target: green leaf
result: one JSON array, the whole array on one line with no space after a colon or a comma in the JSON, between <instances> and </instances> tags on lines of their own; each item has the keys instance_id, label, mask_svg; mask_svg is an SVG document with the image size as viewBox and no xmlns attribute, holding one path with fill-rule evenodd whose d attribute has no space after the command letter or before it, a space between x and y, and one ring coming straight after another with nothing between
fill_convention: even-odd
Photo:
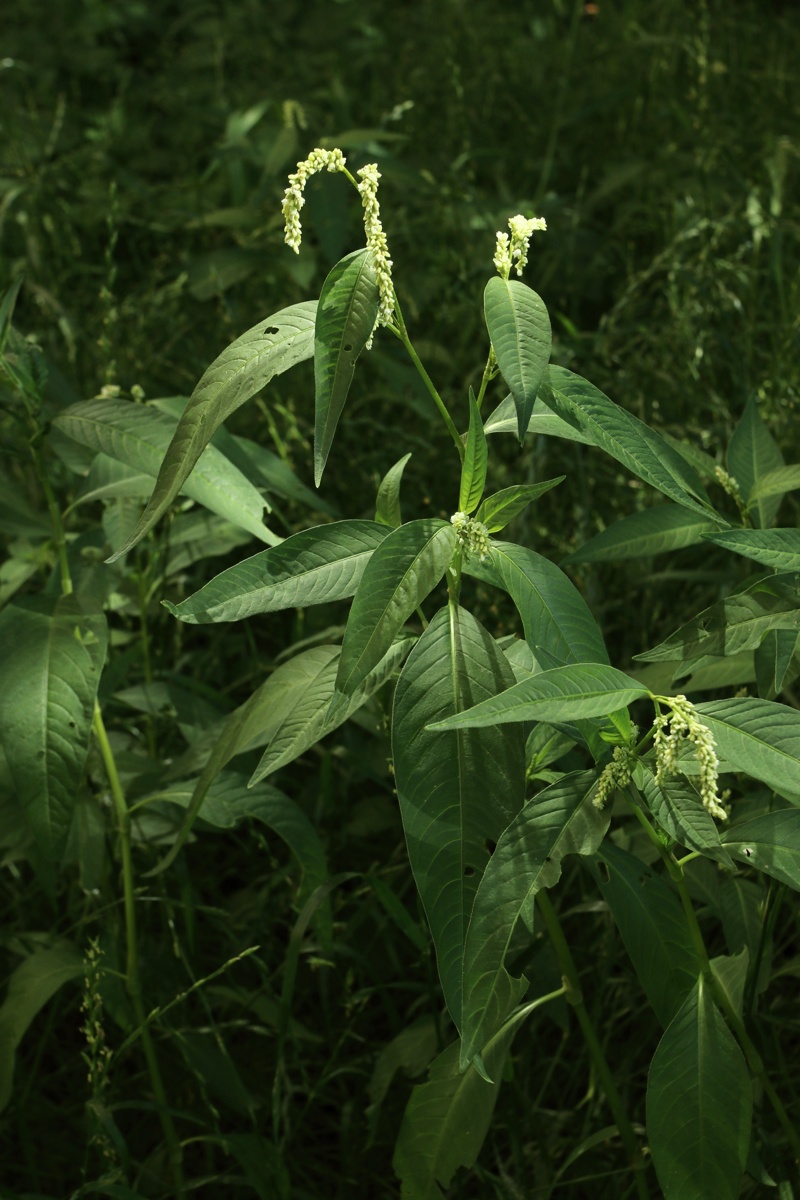
<instances>
[{"instance_id":1,"label":"green leaf","mask_svg":"<svg viewBox=\"0 0 800 1200\"><path fill-rule=\"evenodd\" d=\"M485 488L488 457L486 441L479 410L471 387L469 393L470 419L461 477L458 509L462 512L472 514L479 505Z\"/></svg>"},{"instance_id":2,"label":"green leaf","mask_svg":"<svg viewBox=\"0 0 800 1200\"><path fill-rule=\"evenodd\" d=\"M634 856L606 841L598 853L608 870L608 879L598 870L599 886L616 922L640 983L660 1022L666 1026L673 1018L693 988L702 966L689 932L685 914L677 895L663 878Z\"/></svg>"},{"instance_id":3,"label":"green leaf","mask_svg":"<svg viewBox=\"0 0 800 1200\"><path fill-rule=\"evenodd\" d=\"M745 773L763 782L781 795L788 791L788 799L800 792L800 712L781 704L751 697L735 697L728 699L705 702L697 705L697 711L714 736L719 757L732 765L734 769Z\"/></svg>"},{"instance_id":4,"label":"green leaf","mask_svg":"<svg viewBox=\"0 0 800 1200\"><path fill-rule=\"evenodd\" d=\"M647 557L668 552L698 543L704 534L718 529L719 521L678 505L664 504L631 515L622 519L592 538L578 550L573 552L564 559L564 563L611 561L639 557Z\"/></svg>"},{"instance_id":5,"label":"green leaf","mask_svg":"<svg viewBox=\"0 0 800 1200\"><path fill-rule=\"evenodd\" d=\"M800 634L792 630L782 630L774 629L769 631L755 651L754 662L759 695L765 699L773 699L781 693L797 675L798 671L797 665L792 664L800 646Z\"/></svg>"},{"instance_id":6,"label":"green leaf","mask_svg":"<svg viewBox=\"0 0 800 1200\"><path fill-rule=\"evenodd\" d=\"M484 500L477 512L476 519L482 522L490 534L501 530L516 516L526 508L529 503L562 482L567 476L559 476L538 484L524 485L516 485L503 489Z\"/></svg>"},{"instance_id":7,"label":"green leaf","mask_svg":"<svg viewBox=\"0 0 800 1200\"><path fill-rule=\"evenodd\" d=\"M26 820L32 832L44 875L50 877L64 853L90 739L96 693L106 653L107 629L104 614L93 611L75 595L63 597L27 597L7 606L0 615L0 728L7 764Z\"/></svg>"},{"instance_id":8,"label":"green leaf","mask_svg":"<svg viewBox=\"0 0 800 1200\"><path fill-rule=\"evenodd\" d=\"M772 528L774 529L738 530L730 530L708 535L707 540L773 569L785 572L800 571L800 530L793 528Z\"/></svg>"},{"instance_id":9,"label":"green leaf","mask_svg":"<svg viewBox=\"0 0 800 1200\"><path fill-rule=\"evenodd\" d=\"M392 528L399 528L402 523L402 518L399 497L401 481L404 469L411 456L408 452L391 467L382 480L377 493L375 521Z\"/></svg>"},{"instance_id":10,"label":"green leaf","mask_svg":"<svg viewBox=\"0 0 800 1200\"><path fill-rule=\"evenodd\" d=\"M3 354L8 337L19 291L23 281L23 277L19 276L4 293L0 302L0 355Z\"/></svg>"},{"instance_id":11,"label":"green leaf","mask_svg":"<svg viewBox=\"0 0 800 1200\"><path fill-rule=\"evenodd\" d=\"M178 604L163 602L170 612L187 623L206 623L241 620L254 614L308 606L348 598L355 594L371 555L388 535L386 527L370 521L346 520L302 531L289 537L278 546L261 552L222 572L190 597Z\"/></svg>"},{"instance_id":12,"label":"green leaf","mask_svg":"<svg viewBox=\"0 0 800 1200\"><path fill-rule=\"evenodd\" d=\"M314 337L315 395L315 428L314 461L315 485L319 486L338 422L352 381L357 360L372 334L378 313L379 297L376 273L370 250L362 249L349 254L334 266L324 282L317 309Z\"/></svg>"},{"instance_id":13,"label":"green leaf","mask_svg":"<svg viewBox=\"0 0 800 1200\"><path fill-rule=\"evenodd\" d=\"M549 361L552 336L549 316L545 304L535 292L520 281L507 281L495 275L486 285L484 296L484 308L486 323L499 368L512 394L517 412L517 431L520 442L524 439L539 388Z\"/></svg>"},{"instance_id":14,"label":"green leaf","mask_svg":"<svg viewBox=\"0 0 800 1200\"><path fill-rule=\"evenodd\" d=\"M541 398L536 399L527 429L527 433L561 438L587 445L595 445L593 439L556 415L545 405ZM509 394L488 417L484 425L484 431L487 436L498 433L518 433L518 418L513 396Z\"/></svg>"},{"instance_id":15,"label":"green leaf","mask_svg":"<svg viewBox=\"0 0 800 1200\"><path fill-rule=\"evenodd\" d=\"M398 670L412 646L414 640L406 635L393 643L381 660L349 697L347 704L334 705L335 683L338 666L338 655L328 663L305 692L299 694L296 701L271 734L268 747L261 759L251 779L252 784L292 762L309 748L338 727L347 719Z\"/></svg>"},{"instance_id":16,"label":"green leaf","mask_svg":"<svg viewBox=\"0 0 800 1200\"><path fill-rule=\"evenodd\" d=\"M688 781L679 777L668 777L661 785L657 784L649 764L641 763L636 781L651 813L660 826L672 840L690 850L697 851L730 869L735 868L732 860L722 845L718 826L703 806L700 797Z\"/></svg>"},{"instance_id":17,"label":"green leaf","mask_svg":"<svg viewBox=\"0 0 800 1200\"><path fill-rule=\"evenodd\" d=\"M752 487L749 494L747 508L755 507L756 502L784 495L788 492L800 488L800 464L793 464L774 468L761 477Z\"/></svg>"},{"instance_id":18,"label":"green leaf","mask_svg":"<svg viewBox=\"0 0 800 1200\"><path fill-rule=\"evenodd\" d=\"M481 564L475 556L469 556L464 562L464 572L503 589L511 596L521 616L526 640L536 656L537 648L541 648L565 663L595 662L608 664L608 656L599 627L579 592L561 569L541 555L529 549L509 543L494 543L489 560Z\"/></svg>"},{"instance_id":19,"label":"green leaf","mask_svg":"<svg viewBox=\"0 0 800 1200\"><path fill-rule=\"evenodd\" d=\"M752 1112L752 1089L744 1056L711 999L709 984L701 976L664 1034L651 1063L647 1093L647 1131L656 1172L666 1200L738 1200L750 1139Z\"/></svg>"},{"instance_id":20,"label":"green leaf","mask_svg":"<svg viewBox=\"0 0 800 1200\"><path fill-rule=\"evenodd\" d=\"M746 984L749 964L749 951L745 945L737 955L724 955L716 957L710 960L710 967L715 980L723 990L733 1010L741 1018L743 1014L744 989Z\"/></svg>"},{"instance_id":21,"label":"green leaf","mask_svg":"<svg viewBox=\"0 0 800 1200\"><path fill-rule=\"evenodd\" d=\"M445 1001L456 1025L460 1025L464 941L474 898L489 857L488 841L496 841L522 804L525 790L524 731L513 727L433 734L427 725L469 707L513 683L512 669L492 638L469 612L451 604L438 612L408 658L395 690L392 738L396 783L411 865L435 943Z\"/></svg>"},{"instance_id":22,"label":"green leaf","mask_svg":"<svg viewBox=\"0 0 800 1200\"><path fill-rule=\"evenodd\" d=\"M155 525L181 491L192 494L184 485L220 424L250 398L267 385L272 378L313 355L316 302L304 302L289 307L261 321L226 348L208 368L195 388L163 454L158 440L159 464L149 473L158 475L151 499L135 529L113 557L117 558L132 548Z\"/></svg>"},{"instance_id":23,"label":"green leaf","mask_svg":"<svg viewBox=\"0 0 800 1200\"><path fill-rule=\"evenodd\" d=\"M800 630L800 612L796 599L782 582L773 577L757 581L746 591L736 593L716 603L682 626L659 645L648 651L635 655L635 660L648 662L675 661L687 662L706 655L728 656L756 648L770 629Z\"/></svg>"},{"instance_id":24,"label":"green leaf","mask_svg":"<svg viewBox=\"0 0 800 1200\"><path fill-rule=\"evenodd\" d=\"M727 849L742 862L765 872L796 890L800 890L800 810L794 808L771 812L738 824L725 831L722 838Z\"/></svg>"},{"instance_id":25,"label":"green leaf","mask_svg":"<svg viewBox=\"0 0 800 1200\"><path fill-rule=\"evenodd\" d=\"M569 853L592 854L598 849L610 822L610 811L603 813L594 808L590 798L598 775L595 771L570 773L543 791L521 809L501 835L480 882L471 915L464 950L460 1064L462 1069L482 1050L519 998L518 992L528 981L511 979L504 963L517 921L524 912L531 918L536 893L557 883L561 875L561 859Z\"/></svg>"},{"instance_id":26,"label":"green leaf","mask_svg":"<svg viewBox=\"0 0 800 1200\"><path fill-rule=\"evenodd\" d=\"M9 979L6 997L0 1009L0 1113L11 1099L15 1052L25 1033L39 1011L65 983L82 975L84 968L82 956L73 942L62 940L47 948L35 951L14 970Z\"/></svg>"},{"instance_id":27,"label":"green leaf","mask_svg":"<svg viewBox=\"0 0 800 1200\"><path fill-rule=\"evenodd\" d=\"M768 475L784 465L783 455L760 415L758 402L755 398L751 398L729 444L727 454L727 469L738 483L743 500L748 507L757 526L764 528L772 524L782 501L780 495L755 498L751 506L751 494L758 483Z\"/></svg>"},{"instance_id":28,"label":"green leaf","mask_svg":"<svg viewBox=\"0 0 800 1200\"><path fill-rule=\"evenodd\" d=\"M365 570L354 598L344 636L335 690L346 695L351 695L385 654L403 624L442 578L452 556L456 539L455 531L449 523L438 519L428 518L410 522L389 533L374 552Z\"/></svg>"},{"instance_id":29,"label":"green leaf","mask_svg":"<svg viewBox=\"0 0 800 1200\"><path fill-rule=\"evenodd\" d=\"M164 455L174 443L180 428L173 419L153 407L119 399L94 399L75 404L54 419L53 425L73 440L108 455L136 471L156 476ZM152 519L145 519L153 503L152 499L135 532L108 561L116 560L144 536L179 491L269 543L279 540L261 522L265 500L248 480L215 447L207 447L190 480L186 471L164 505ZM161 487L157 482L155 495Z\"/></svg>"},{"instance_id":30,"label":"green leaf","mask_svg":"<svg viewBox=\"0 0 800 1200\"><path fill-rule=\"evenodd\" d=\"M550 367L541 389L541 398L557 415L590 438L598 446L636 475L680 505L709 517L716 516L699 476L683 457L657 433L625 410L614 403L592 384L562 367Z\"/></svg>"},{"instance_id":31,"label":"green leaf","mask_svg":"<svg viewBox=\"0 0 800 1200\"><path fill-rule=\"evenodd\" d=\"M510 722L532 721L564 722L611 714L640 698L650 697L650 690L613 667L595 663L564 665L543 671L470 709L432 726L435 730L484 727Z\"/></svg>"}]
</instances>

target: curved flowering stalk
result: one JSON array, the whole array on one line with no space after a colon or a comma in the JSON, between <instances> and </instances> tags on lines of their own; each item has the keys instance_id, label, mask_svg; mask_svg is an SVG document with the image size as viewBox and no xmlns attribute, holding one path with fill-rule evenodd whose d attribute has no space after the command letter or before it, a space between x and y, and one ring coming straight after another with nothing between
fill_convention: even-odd
<instances>
[{"instance_id":1,"label":"curved flowering stalk","mask_svg":"<svg viewBox=\"0 0 800 1200\"><path fill-rule=\"evenodd\" d=\"M657 697L657 703L661 702L670 709L669 713L658 712L654 724L655 731L654 744L657 766L656 783L661 784L668 775L675 774L681 749L688 742L694 746L696 758L700 768L700 794L703 805L712 817L724 820L728 818L719 801L718 794L719 761L716 752L716 744L711 730L703 724L693 704L683 695L669 697Z\"/></svg>"},{"instance_id":2,"label":"curved flowering stalk","mask_svg":"<svg viewBox=\"0 0 800 1200\"><path fill-rule=\"evenodd\" d=\"M309 178L324 169L332 173L343 172L354 182L350 173L346 171L346 161L340 149L328 150L315 148L306 159L298 163L296 171L289 176L289 187L285 190L282 210L285 222L285 242L298 254L300 249L302 234L300 211L305 203L304 190Z\"/></svg>"}]
</instances>

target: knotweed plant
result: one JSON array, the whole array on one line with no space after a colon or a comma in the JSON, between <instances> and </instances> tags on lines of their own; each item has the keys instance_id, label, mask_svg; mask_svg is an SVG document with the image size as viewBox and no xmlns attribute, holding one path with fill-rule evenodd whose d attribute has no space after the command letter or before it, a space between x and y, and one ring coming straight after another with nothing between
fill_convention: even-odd
<instances>
[{"instance_id":1,"label":"knotweed plant","mask_svg":"<svg viewBox=\"0 0 800 1200\"><path fill-rule=\"evenodd\" d=\"M315 382L314 474L318 487L327 468L350 470L331 450L360 358L377 337L401 342L452 442L452 499L441 513L413 512L415 498L401 495L405 450L403 421L390 435L373 517L345 517L280 538L264 521L264 497L244 490L226 496L224 514L268 547L222 572L192 595L164 602L180 622L209 625L332 602L350 604L342 635L296 649L231 716L200 761L184 819L158 869L166 871L179 855L220 771L240 752L265 747L249 784L257 786L339 728L380 691L391 701L392 766L408 855L435 949L442 998L456 1035L411 1094L393 1158L405 1198L431 1200L476 1158L515 1039L533 1011L566 996L623 1149L619 1195L655 1196L654 1171L665 1200L737 1200L745 1170L758 1177L762 1139L770 1145L770 1165L800 1157L800 1136L753 1042L763 945L710 958L692 897L713 908L718 889L755 867L784 889L800 887L800 714L775 699L797 676L799 546L795 530L773 529L779 495L796 485L798 467L778 469L769 433L750 404L731 443L722 482L738 506L736 518L715 505L703 482L707 456L691 453L626 412L582 376L551 362L551 325L545 302L521 277L535 268L534 235L547 236L543 217L516 213L486 251L485 358L460 404L447 405L413 343L398 296L378 198L381 172L370 162L351 173L340 150L315 149L290 176L283 203L286 244L300 253L305 185L315 172L343 175L361 199L365 239L327 275L318 299L278 308L224 350L198 384L176 421L151 498L131 532L117 539L115 562L144 540L184 488L202 480L212 437L231 414L292 366L313 358ZM559 437L606 453L666 501L606 529L569 557L574 564L705 543L758 563L760 571L623 670L615 667L595 616L562 566L506 535L516 517L565 480L565 476L491 489L488 443L500 435ZM566 858L584 869L621 934L644 994L664 1030L659 1044L640 1047L649 1064L646 1112L628 1112L591 1017L592 962L576 965L553 900ZM73 694L82 697L69 730L70 745L98 742L123 846L129 992L143 1041L148 1032L138 984L130 815L96 698L106 627L72 598L65 554L63 595L47 617L27 614L41 638L60 638ZM103 396L71 407L54 422L62 434L86 441L103 421L140 430L154 417L141 403ZM554 989L518 965L519 950L541 926L551 942L562 984ZM146 1044L151 1081L181 1195L180 1146L152 1043ZM500 635L482 620L479 595L494 588L518 614L518 635ZM88 987L91 1089L103 1092L103 1062L94 989ZM273 1152L289 1096L279 1067L273 1091ZM25 389L25 348L15 341L4 368ZM5 751L12 769L33 744L9 739ZM738 804L747 779L757 783L759 802ZM336 879L308 897L307 916ZM730 786L730 815L720 798L720 777ZM55 835L42 825L41 854ZM700 685L715 689L716 699L699 699ZM285 1012L278 1037L280 1058L286 1034ZM199 488L201 503L222 503Z\"/></svg>"}]
</instances>

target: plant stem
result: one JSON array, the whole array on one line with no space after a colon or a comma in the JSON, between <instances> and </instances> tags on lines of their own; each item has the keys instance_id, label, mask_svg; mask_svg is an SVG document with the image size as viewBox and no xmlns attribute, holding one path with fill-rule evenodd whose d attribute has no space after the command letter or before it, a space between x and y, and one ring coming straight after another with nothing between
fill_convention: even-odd
<instances>
[{"instance_id":1,"label":"plant stem","mask_svg":"<svg viewBox=\"0 0 800 1200\"><path fill-rule=\"evenodd\" d=\"M143 1006L139 973L134 882L131 841L131 820L99 704L95 701L93 727L108 780L119 829L122 870L126 944L126 987L132 1003L142 1042L153 1092L156 1100L163 1132L168 1148L176 1195L181 1200L186 1196L182 1167L182 1151L169 1107L156 1052Z\"/></svg>"},{"instance_id":2,"label":"plant stem","mask_svg":"<svg viewBox=\"0 0 800 1200\"><path fill-rule=\"evenodd\" d=\"M494 376L496 372L496 359L493 346L490 346L489 353L482 377L478 395L476 401L479 412L481 410L482 404L488 384Z\"/></svg>"},{"instance_id":3,"label":"plant stem","mask_svg":"<svg viewBox=\"0 0 800 1200\"><path fill-rule=\"evenodd\" d=\"M573 1008L616 1123L633 1172L639 1197L643 1200L648 1200L649 1195L640 1148L601 1045L598 1039L582 997L578 973L567 942L551 900L545 890L537 892L536 901L546 926L563 976L568 986L565 995L568 1002Z\"/></svg>"},{"instance_id":4,"label":"plant stem","mask_svg":"<svg viewBox=\"0 0 800 1200\"><path fill-rule=\"evenodd\" d=\"M398 300L395 297L395 317L397 324L395 331L412 360L448 429L459 453L460 459L463 463L465 452L464 444L456 426L443 401L414 348L410 340Z\"/></svg>"}]
</instances>

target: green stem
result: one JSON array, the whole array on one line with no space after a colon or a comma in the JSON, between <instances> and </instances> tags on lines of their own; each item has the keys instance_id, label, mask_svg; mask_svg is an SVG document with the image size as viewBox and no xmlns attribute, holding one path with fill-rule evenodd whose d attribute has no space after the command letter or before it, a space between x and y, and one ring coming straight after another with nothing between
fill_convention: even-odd
<instances>
[{"instance_id":1,"label":"green stem","mask_svg":"<svg viewBox=\"0 0 800 1200\"><path fill-rule=\"evenodd\" d=\"M481 383L476 402L479 411L480 411L488 384L494 377L496 373L496 359L493 346L490 346L489 353L482 377Z\"/></svg>"},{"instance_id":2,"label":"green stem","mask_svg":"<svg viewBox=\"0 0 800 1200\"><path fill-rule=\"evenodd\" d=\"M459 453L460 461L464 461L465 449L464 444L456 426L435 386L411 343L403 317L399 302L395 296L395 318L397 323L395 331L412 360L448 429Z\"/></svg>"},{"instance_id":3,"label":"green stem","mask_svg":"<svg viewBox=\"0 0 800 1200\"><path fill-rule=\"evenodd\" d=\"M168 1147L176 1195L181 1200L186 1196L182 1165L182 1151L169 1107L158 1060L142 1001L139 971L135 903L134 877L131 840L131 820L99 704L95 701L93 727L107 776L118 825L121 851L126 945L126 987L132 1003L136 1021L139 1027L152 1088L156 1100L163 1132Z\"/></svg>"},{"instance_id":4,"label":"green stem","mask_svg":"<svg viewBox=\"0 0 800 1200\"><path fill-rule=\"evenodd\" d=\"M596 1034L583 1000L578 973L567 942L551 900L545 890L537 892L536 901L546 926L563 976L567 985L566 998L573 1008L616 1123L634 1175L638 1194L641 1200L648 1200L649 1195L640 1148L603 1050Z\"/></svg>"}]
</instances>

